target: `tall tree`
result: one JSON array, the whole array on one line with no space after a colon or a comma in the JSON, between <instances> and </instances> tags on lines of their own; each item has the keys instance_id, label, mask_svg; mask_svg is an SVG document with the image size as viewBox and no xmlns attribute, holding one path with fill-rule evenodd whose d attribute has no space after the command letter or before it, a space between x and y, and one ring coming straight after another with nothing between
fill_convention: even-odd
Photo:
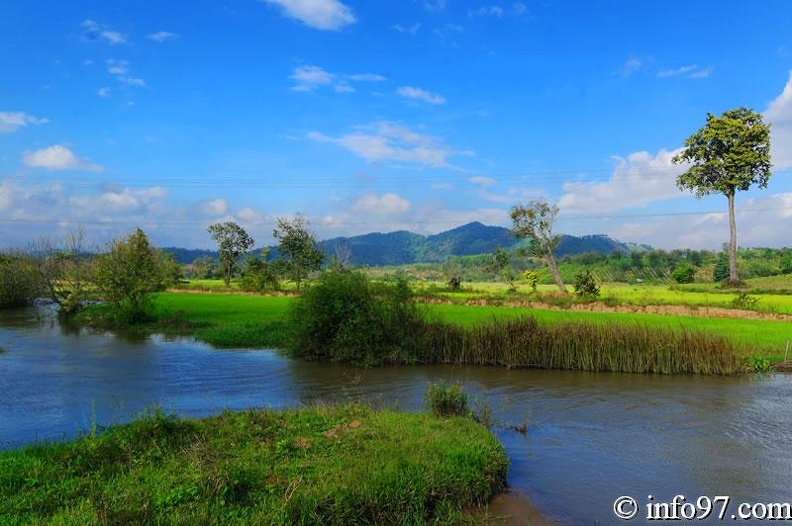
<instances>
[{"instance_id":1,"label":"tall tree","mask_svg":"<svg viewBox=\"0 0 792 526\"><path fill-rule=\"evenodd\" d=\"M567 292L559 272L557 261L554 254L561 237L553 234L553 225L559 209L554 205L550 205L546 200L533 200L524 205L518 205L511 208L510 215L513 223L512 232L518 238L526 238L531 240L534 253L544 259L550 271L557 286L561 292Z\"/></svg>"},{"instance_id":2,"label":"tall tree","mask_svg":"<svg viewBox=\"0 0 792 526\"><path fill-rule=\"evenodd\" d=\"M320 269L324 258L323 252L318 248L315 236L309 231L307 222L301 214L297 214L293 219L277 218L277 227L273 232L274 237L278 240L278 262L284 274L295 283L299 291L302 282L312 273Z\"/></svg>"},{"instance_id":3,"label":"tall tree","mask_svg":"<svg viewBox=\"0 0 792 526\"><path fill-rule=\"evenodd\" d=\"M254 244L254 241L243 228L234 222L224 222L209 225L207 229L213 239L219 246L219 256L220 262L223 268L225 285L229 286L233 269L237 262L240 255L250 250Z\"/></svg>"},{"instance_id":4,"label":"tall tree","mask_svg":"<svg viewBox=\"0 0 792 526\"><path fill-rule=\"evenodd\" d=\"M164 275L160 264L162 259L150 244L146 234L138 227L133 233L121 240L114 242L109 253L103 254L97 257L94 265L95 281L105 299L123 319L126 323L134 323L146 319L149 314L149 302L150 294L162 288Z\"/></svg>"},{"instance_id":5,"label":"tall tree","mask_svg":"<svg viewBox=\"0 0 792 526\"><path fill-rule=\"evenodd\" d=\"M673 157L673 163L691 163L690 168L676 179L679 190L690 190L699 198L712 193L723 193L728 199L729 223L730 227L729 258L729 284L739 284L736 254L737 250L737 231L735 215L735 195L738 190L744 191L755 185L766 189L771 173L770 146L770 125L764 123L761 115L748 108L742 107L724 112L720 117L708 113L706 124L686 140L682 152Z\"/></svg>"}]
</instances>

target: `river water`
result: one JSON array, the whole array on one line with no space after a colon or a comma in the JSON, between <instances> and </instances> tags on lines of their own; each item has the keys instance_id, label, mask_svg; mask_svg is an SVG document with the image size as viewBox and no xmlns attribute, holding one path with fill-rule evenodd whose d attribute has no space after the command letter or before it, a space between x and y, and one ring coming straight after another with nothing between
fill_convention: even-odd
<instances>
[{"instance_id":1,"label":"river water","mask_svg":"<svg viewBox=\"0 0 792 526\"><path fill-rule=\"evenodd\" d=\"M639 515L628 524L655 524L645 517L659 513L654 505L670 502L678 494L680 516L689 515L699 497L730 496L724 515L730 521L741 503L760 504L792 502L792 376L778 374L733 378L586 373L441 366L414 366L362 369L332 364L290 360L271 350L216 350L187 338L168 339L158 336L133 341L111 335L64 331L52 317L41 317L36 309L0 312L0 406L0 450L40 441L73 437L96 426L122 422L155 404L184 416L202 416L228 409L255 407L284 408L313 403L358 400L409 411L421 410L428 383L441 380L462 382L477 406L491 408L495 422L493 430L506 448L511 461L508 484L526 494L542 512L564 525L623 524L614 514L613 503L621 495L635 498ZM715 501L709 522L722 510L723 499ZM707 500L700 500L696 515L703 515ZM513 429L525 425L525 434Z\"/></svg>"}]
</instances>

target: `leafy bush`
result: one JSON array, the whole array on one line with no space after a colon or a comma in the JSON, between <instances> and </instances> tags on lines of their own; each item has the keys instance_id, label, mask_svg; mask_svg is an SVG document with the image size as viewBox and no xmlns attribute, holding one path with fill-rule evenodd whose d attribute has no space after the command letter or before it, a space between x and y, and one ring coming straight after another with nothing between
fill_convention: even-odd
<instances>
[{"instance_id":1,"label":"leafy bush","mask_svg":"<svg viewBox=\"0 0 792 526\"><path fill-rule=\"evenodd\" d=\"M467 394L459 383L448 384L444 382L430 384L425 396L427 409L439 417L456 416L470 416L470 411L468 404Z\"/></svg>"},{"instance_id":2,"label":"leafy bush","mask_svg":"<svg viewBox=\"0 0 792 526\"><path fill-rule=\"evenodd\" d=\"M44 292L44 285L33 261L19 254L0 254L0 308L9 308L22 306L30 304L36 297Z\"/></svg>"},{"instance_id":3,"label":"leafy bush","mask_svg":"<svg viewBox=\"0 0 792 526\"><path fill-rule=\"evenodd\" d=\"M587 270L578 274L576 278L576 282L574 285L575 294L582 299L593 300L599 297L600 293L600 289L596 282L596 280L589 270Z\"/></svg>"},{"instance_id":4,"label":"leafy bush","mask_svg":"<svg viewBox=\"0 0 792 526\"><path fill-rule=\"evenodd\" d=\"M415 362L423 331L423 318L412 298L412 293L404 277L389 278L383 283L372 283L362 272L343 269L333 269L327 271L292 304L287 319L288 336L287 349L292 355L313 359L329 359L333 361L345 361L360 365L374 365L389 362Z\"/></svg>"},{"instance_id":5,"label":"leafy bush","mask_svg":"<svg viewBox=\"0 0 792 526\"><path fill-rule=\"evenodd\" d=\"M684 265L678 267L672 272L671 276L677 283L682 284L686 284L694 282L695 268L690 265Z\"/></svg>"}]
</instances>

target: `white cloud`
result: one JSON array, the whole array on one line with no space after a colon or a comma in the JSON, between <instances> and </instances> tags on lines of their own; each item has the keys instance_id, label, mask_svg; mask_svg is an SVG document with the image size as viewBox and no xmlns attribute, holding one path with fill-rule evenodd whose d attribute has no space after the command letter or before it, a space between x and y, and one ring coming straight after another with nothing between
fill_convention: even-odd
<instances>
[{"instance_id":1,"label":"white cloud","mask_svg":"<svg viewBox=\"0 0 792 526\"><path fill-rule=\"evenodd\" d=\"M450 23L434 30L434 33L438 38L443 46L451 48L459 47L459 44L455 37L459 34L464 32L464 28L459 25Z\"/></svg>"},{"instance_id":2,"label":"white cloud","mask_svg":"<svg viewBox=\"0 0 792 526\"><path fill-rule=\"evenodd\" d=\"M76 170L99 171L103 170L102 166L92 163L85 159L79 157L72 152L68 147L61 145L53 145L53 146L30 152L23 152L23 161L25 165L35 168L42 168L50 170Z\"/></svg>"},{"instance_id":3,"label":"white cloud","mask_svg":"<svg viewBox=\"0 0 792 526\"><path fill-rule=\"evenodd\" d=\"M267 3L280 6L286 16L299 20L309 27L324 30L338 30L345 26L356 22L356 18L350 8L337 0L263 0Z\"/></svg>"},{"instance_id":4,"label":"white cloud","mask_svg":"<svg viewBox=\"0 0 792 526\"><path fill-rule=\"evenodd\" d=\"M422 4L425 10L436 11L444 10L446 6L446 0L423 0Z\"/></svg>"},{"instance_id":5,"label":"white cloud","mask_svg":"<svg viewBox=\"0 0 792 526\"><path fill-rule=\"evenodd\" d=\"M513 3L512 4L512 11L515 15L520 16L525 14L528 10L526 5L522 2L515 2Z\"/></svg>"},{"instance_id":6,"label":"white cloud","mask_svg":"<svg viewBox=\"0 0 792 526\"><path fill-rule=\"evenodd\" d=\"M224 199L218 198L205 203L201 206L201 210L205 213L209 215L217 216L222 215L227 213L228 209L228 204Z\"/></svg>"},{"instance_id":7,"label":"white cloud","mask_svg":"<svg viewBox=\"0 0 792 526\"><path fill-rule=\"evenodd\" d=\"M496 180L490 177L484 176L475 176L469 178L469 182L485 187L489 187L494 185L498 182Z\"/></svg>"},{"instance_id":8,"label":"white cloud","mask_svg":"<svg viewBox=\"0 0 792 526\"><path fill-rule=\"evenodd\" d=\"M398 88L397 93L402 97L415 100L420 100L428 103L437 105L444 104L447 100L441 96L422 89L408 86Z\"/></svg>"},{"instance_id":9,"label":"white cloud","mask_svg":"<svg viewBox=\"0 0 792 526\"><path fill-rule=\"evenodd\" d=\"M166 31L158 31L160 32L153 33L146 36L147 39L162 43L168 40L176 38L178 34Z\"/></svg>"},{"instance_id":10,"label":"white cloud","mask_svg":"<svg viewBox=\"0 0 792 526\"><path fill-rule=\"evenodd\" d=\"M690 79L703 79L709 77L713 71L714 67L710 66L701 69L696 63L691 65L684 66L674 69L667 69L661 70L656 74L657 78L666 78L679 76L683 76Z\"/></svg>"},{"instance_id":11,"label":"white cloud","mask_svg":"<svg viewBox=\"0 0 792 526\"><path fill-rule=\"evenodd\" d=\"M659 200L686 195L676 187L676 177L685 170L685 166L673 164L670 159L681 150L671 151L661 150L654 156L645 151L633 153L625 158L615 157L617 165L610 179L603 182L568 182L563 185L564 193L558 203L559 208L572 213L585 212L609 212L644 205Z\"/></svg>"},{"instance_id":12,"label":"white cloud","mask_svg":"<svg viewBox=\"0 0 792 526\"><path fill-rule=\"evenodd\" d=\"M103 98L106 98L110 96L111 91L109 87L102 87L97 90L97 95L98 95Z\"/></svg>"},{"instance_id":13,"label":"white cloud","mask_svg":"<svg viewBox=\"0 0 792 526\"><path fill-rule=\"evenodd\" d=\"M500 18L504 15L504 9L499 6L485 6L477 9L472 9L468 11L468 16L472 18L477 17L492 16Z\"/></svg>"},{"instance_id":14,"label":"white cloud","mask_svg":"<svg viewBox=\"0 0 792 526\"><path fill-rule=\"evenodd\" d=\"M144 87L146 84L143 79L134 77L128 76L129 70L129 62L125 60L107 59L105 63L107 67L107 72L116 78L120 82L132 86Z\"/></svg>"},{"instance_id":15,"label":"white cloud","mask_svg":"<svg viewBox=\"0 0 792 526\"><path fill-rule=\"evenodd\" d=\"M765 120L771 124L771 149L773 168L778 170L792 167L792 72L789 77L782 93L770 103L764 114Z\"/></svg>"},{"instance_id":16,"label":"white cloud","mask_svg":"<svg viewBox=\"0 0 792 526\"><path fill-rule=\"evenodd\" d=\"M245 207L235 214L238 219L248 224L261 224L265 222L265 216L262 212L257 211L250 207Z\"/></svg>"},{"instance_id":17,"label":"white cloud","mask_svg":"<svg viewBox=\"0 0 792 526\"><path fill-rule=\"evenodd\" d=\"M384 76L372 73L361 73L349 75L338 74L329 72L318 66L312 65L297 66L289 78L297 82L291 89L295 91L304 92L310 92L322 87L331 87L338 93L347 93L357 91L349 82L381 82L387 79Z\"/></svg>"},{"instance_id":18,"label":"white cloud","mask_svg":"<svg viewBox=\"0 0 792 526\"><path fill-rule=\"evenodd\" d=\"M118 77L119 81L125 84L133 86L145 87L147 85L143 79L131 77Z\"/></svg>"},{"instance_id":19,"label":"white cloud","mask_svg":"<svg viewBox=\"0 0 792 526\"><path fill-rule=\"evenodd\" d=\"M402 214L408 211L411 206L411 202L393 193L386 193L381 195L377 195L372 193L367 193L357 199L353 206L353 211L359 213L383 216L388 216Z\"/></svg>"},{"instance_id":20,"label":"white cloud","mask_svg":"<svg viewBox=\"0 0 792 526\"><path fill-rule=\"evenodd\" d=\"M38 118L27 114L23 112L0 112L0 133L11 133L22 127L30 125L35 125L48 123L50 121L45 118Z\"/></svg>"},{"instance_id":21,"label":"white cloud","mask_svg":"<svg viewBox=\"0 0 792 526\"><path fill-rule=\"evenodd\" d=\"M622 67L620 68L619 73L623 76L629 76L636 72L642 68L643 64L641 60L635 57L629 57Z\"/></svg>"},{"instance_id":22,"label":"white cloud","mask_svg":"<svg viewBox=\"0 0 792 526\"><path fill-rule=\"evenodd\" d=\"M107 220L112 218L117 214L127 214L134 213L141 214L152 210L156 211L162 204L168 193L165 188L157 186L138 189L123 188L112 190L107 190L97 196L80 196L68 198L68 202L79 209L82 214L100 218L100 220Z\"/></svg>"},{"instance_id":23,"label":"white cloud","mask_svg":"<svg viewBox=\"0 0 792 526\"><path fill-rule=\"evenodd\" d=\"M311 132L307 134L307 138L320 142L331 143L342 147L371 162L389 160L409 162L434 167L451 167L446 158L455 155L472 155L467 151L458 151L446 145L440 140L431 136L415 132L404 126L391 122L383 121L372 126L360 127L353 133L333 138L319 132Z\"/></svg>"},{"instance_id":24,"label":"white cloud","mask_svg":"<svg viewBox=\"0 0 792 526\"><path fill-rule=\"evenodd\" d=\"M399 24L395 24L391 26L392 29L400 33L405 33L410 35L415 36L419 30L423 25L420 23L416 23L411 26L407 27L408 26L403 26Z\"/></svg>"},{"instance_id":25,"label":"white cloud","mask_svg":"<svg viewBox=\"0 0 792 526\"><path fill-rule=\"evenodd\" d=\"M365 73L361 74L354 74L349 76L348 78L353 81L364 82L381 82L386 80L386 77L378 74Z\"/></svg>"},{"instance_id":26,"label":"white cloud","mask_svg":"<svg viewBox=\"0 0 792 526\"><path fill-rule=\"evenodd\" d=\"M112 45L115 45L127 43L127 36L119 32L110 29L106 26L89 19L85 19L80 25L84 29L86 38L93 40L104 40Z\"/></svg>"}]
</instances>

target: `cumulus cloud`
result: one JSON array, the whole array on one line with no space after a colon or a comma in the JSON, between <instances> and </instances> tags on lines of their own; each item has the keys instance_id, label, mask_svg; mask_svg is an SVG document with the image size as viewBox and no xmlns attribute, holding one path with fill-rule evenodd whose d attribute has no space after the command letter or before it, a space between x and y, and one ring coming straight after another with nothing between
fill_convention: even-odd
<instances>
[{"instance_id":1,"label":"cumulus cloud","mask_svg":"<svg viewBox=\"0 0 792 526\"><path fill-rule=\"evenodd\" d=\"M430 104L439 105L443 104L447 101L444 97L416 87L405 86L398 88L397 93L404 98L426 102Z\"/></svg>"},{"instance_id":2,"label":"cumulus cloud","mask_svg":"<svg viewBox=\"0 0 792 526\"><path fill-rule=\"evenodd\" d=\"M111 45L115 45L127 43L127 36L119 32L112 30L106 26L89 19L85 19L81 24L82 29L83 27L85 37L91 40L103 40Z\"/></svg>"},{"instance_id":3,"label":"cumulus cloud","mask_svg":"<svg viewBox=\"0 0 792 526\"><path fill-rule=\"evenodd\" d=\"M765 120L771 124L771 152L774 169L778 170L792 167L792 72L781 94L770 103L764 114Z\"/></svg>"},{"instance_id":4,"label":"cumulus cloud","mask_svg":"<svg viewBox=\"0 0 792 526\"><path fill-rule=\"evenodd\" d=\"M434 167L451 167L446 158L455 155L471 155L469 151L460 151L446 145L441 140L431 136L413 131L402 125L392 122L384 121L371 126L359 127L355 132L338 137L331 137L321 133L313 131L308 133L307 137L318 142L330 143L344 148L369 161L380 161L389 160L409 162Z\"/></svg>"},{"instance_id":5,"label":"cumulus cloud","mask_svg":"<svg viewBox=\"0 0 792 526\"><path fill-rule=\"evenodd\" d=\"M228 204L224 199L218 198L205 203L201 206L201 210L208 215L217 216L226 214L228 210Z\"/></svg>"},{"instance_id":6,"label":"cumulus cloud","mask_svg":"<svg viewBox=\"0 0 792 526\"><path fill-rule=\"evenodd\" d=\"M62 145L54 145L49 147L33 151L27 151L23 153L23 163L27 166L34 168L42 168L50 170L72 170L101 171L105 168L97 164L91 163L89 160L79 157L66 146Z\"/></svg>"},{"instance_id":7,"label":"cumulus cloud","mask_svg":"<svg viewBox=\"0 0 792 526\"><path fill-rule=\"evenodd\" d=\"M366 73L356 74L349 75L349 79L353 81L364 82L381 82L386 80L386 77L378 74Z\"/></svg>"},{"instance_id":8,"label":"cumulus cloud","mask_svg":"<svg viewBox=\"0 0 792 526\"><path fill-rule=\"evenodd\" d=\"M273 4L281 7L285 16L298 20L310 27L323 30L338 30L345 26L355 23L356 19L351 9L338 0L263 0L269 4Z\"/></svg>"},{"instance_id":9,"label":"cumulus cloud","mask_svg":"<svg viewBox=\"0 0 792 526\"><path fill-rule=\"evenodd\" d=\"M602 182L592 182L578 181L565 183L563 187L564 194L557 204L564 211L582 212L612 211L645 205L651 202L683 195L676 186L676 177L685 170L685 166L673 164L670 159L681 150L670 151L660 150L655 156L645 151L630 154L627 158L615 157L617 165L610 179Z\"/></svg>"},{"instance_id":10,"label":"cumulus cloud","mask_svg":"<svg viewBox=\"0 0 792 526\"><path fill-rule=\"evenodd\" d=\"M49 122L49 120L45 118L38 118L27 114L23 112L0 112L0 133L10 133L14 132L20 128L30 125L44 124Z\"/></svg>"},{"instance_id":11,"label":"cumulus cloud","mask_svg":"<svg viewBox=\"0 0 792 526\"><path fill-rule=\"evenodd\" d=\"M114 77L120 82L127 85L143 87L146 85L145 81L140 78L129 76L129 62L125 60L107 59L105 63L108 73Z\"/></svg>"},{"instance_id":12,"label":"cumulus cloud","mask_svg":"<svg viewBox=\"0 0 792 526\"><path fill-rule=\"evenodd\" d=\"M106 98L110 96L111 92L110 88L108 87L102 87L97 90L97 95L103 98Z\"/></svg>"},{"instance_id":13,"label":"cumulus cloud","mask_svg":"<svg viewBox=\"0 0 792 526\"><path fill-rule=\"evenodd\" d=\"M395 24L391 26L392 29L400 33L404 33L412 36L416 35L422 26L422 23L416 23L410 26L403 26L399 24Z\"/></svg>"},{"instance_id":14,"label":"cumulus cloud","mask_svg":"<svg viewBox=\"0 0 792 526\"><path fill-rule=\"evenodd\" d=\"M643 64L641 60L635 57L629 57L625 63L622 66L619 71L620 75L627 77L638 71L642 68Z\"/></svg>"},{"instance_id":15,"label":"cumulus cloud","mask_svg":"<svg viewBox=\"0 0 792 526\"><path fill-rule=\"evenodd\" d=\"M357 199L353 206L353 210L358 213L386 216L402 214L406 212L410 209L411 203L407 200L394 193L386 193L381 195L377 195L372 193L367 193Z\"/></svg>"},{"instance_id":16,"label":"cumulus cloud","mask_svg":"<svg viewBox=\"0 0 792 526\"><path fill-rule=\"evenodd\" d=\"M178 34L166 31L158 31L160 32L153 33L146 36L147 39L155 41L160 43L176 38Z\"/></svg>"}]
</instances>

